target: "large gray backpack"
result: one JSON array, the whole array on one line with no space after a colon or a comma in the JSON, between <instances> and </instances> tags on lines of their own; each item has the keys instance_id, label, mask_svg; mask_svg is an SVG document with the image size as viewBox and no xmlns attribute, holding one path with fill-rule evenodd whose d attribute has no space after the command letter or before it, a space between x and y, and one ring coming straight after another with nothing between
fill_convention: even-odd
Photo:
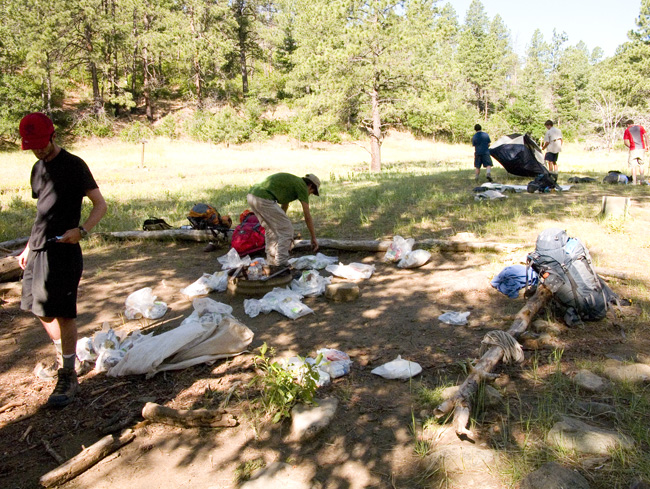
<instances>
[{"instance_id":1,"label":"large gray backpack","mask_svg":"<svg viewBox=\"0 0 650 489\"><path fill-rule=\"evenodd\" d=\"M565 314L565 321L570 325L579 323L579 319L590 321L602 319L606 314L610 302L616 301L617 297L595 272L589 252L579 239L569 237L563 229L551 228L541 232L537 239L535 251L528 255L527 262L539 275L540 281L546 285L553 293L553 297L563 310Z\"/></svg>"}]
</instances>

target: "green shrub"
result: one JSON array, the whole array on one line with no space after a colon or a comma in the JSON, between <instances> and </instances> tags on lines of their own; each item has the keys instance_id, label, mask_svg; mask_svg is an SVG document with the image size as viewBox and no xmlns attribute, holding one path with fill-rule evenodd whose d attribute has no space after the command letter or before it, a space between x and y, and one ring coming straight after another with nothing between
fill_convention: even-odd
<instances>
[{"instance_id":1,"label":"green shrub","mask_svg":"<svg viewBox=\"0 0 650 489\"><path fill-rule=\"evenodd\" d=\"M138 143L142 141L152 137L154 133L151 127L138 121L136 121L122 128L119 134L120 139L124 142L133 143Z\"/></svg>"},{"instance_id":2,"label":"green shrub","mask_svg":"<svg viewBox=\"0 0 650 489\"><path fill-rule=\"evenodd\" d=\"M192 119L186 123L185 128L190 137L199 141L217 143L231 143L235 144L250 141L262 140L268 136L264 131L258 119L242 116L233 108L228 106L223 108L215 114L205 111L197 111Z\"/></svg>"},{"instance_id":3,"label":"green shrub","mask_svg":"<svg viewBox=\"0 0 650 489\"><path fill-rule=\"evenodd\" d=\"M254 377L251 384L261 388L260 402L265 412L274 415L273 423L290 416L292 406L299 402L310 404L313 400L319 378L316 368L299 357L303 363L299 368L290 371L277 361L273 361L265 355L268 349L266 342L259 348L260 354L254 358L255 364L262 373ZM318 365L322 358L321 354L314 363ZM272 349L268 352L273 356L274 352Z\"/></svg>"},{"instance_id":4,"label":"green shrub","mask_svg":"<svg viewBox=\"0 0 650 489\"><path fill-rule=\"evenodd\" d=\"M175 139L178 137L176 116L172 114L168 114L162 118L154 128L154 134L157 136L162 136L167 137L170 139Z\"/></svg>"},{"instance_id":5,"label":"green shrub","mask_svg":"<svg viewBox=\"0 0 650 489\"><path fill-rule=\"evenodd\" d=\"M114 120L104 112L97 113L99 114L88 113L81 115L74 123L71 131L73 135L81 138L96 137L104 138L105 137L112 137L114 134Z\"/></svg>"}]
</instances>

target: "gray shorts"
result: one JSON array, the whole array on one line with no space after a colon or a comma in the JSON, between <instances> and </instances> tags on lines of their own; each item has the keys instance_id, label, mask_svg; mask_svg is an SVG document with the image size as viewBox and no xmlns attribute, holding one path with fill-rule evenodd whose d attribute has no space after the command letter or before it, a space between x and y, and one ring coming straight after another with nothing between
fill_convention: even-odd
<instances>
[{"instance_id":1,"label":"gray shorts","mask_svg":"<svg viewBox=\"0 0 650 489\"><path fill-rule=\"evenodd\" d=\"M22 287L21 309L30 311L38 317L65 318L77 318L77 291L83 269L83 260L80 246L76 244L53 243L44 250L35 252L30 250L23 276Z\"/></svg>"}]
</instances>

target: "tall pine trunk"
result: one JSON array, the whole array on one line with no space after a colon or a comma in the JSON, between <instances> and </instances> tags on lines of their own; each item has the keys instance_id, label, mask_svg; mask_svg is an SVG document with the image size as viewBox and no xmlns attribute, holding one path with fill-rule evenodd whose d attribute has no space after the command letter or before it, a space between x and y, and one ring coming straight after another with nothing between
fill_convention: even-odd
<instances>
[{"instance_id":1,"label":"tall pine trunk","mask_svg":"<svg viewBox=\"0 0 650 489\"><path fill-rule=\"evenodd\" d=\"M371 94L372 114L372 130L370 135L371 155L371 171L376 172L381 171L381 122L379 98L379 94L376 85L372 90Z\"/></svg>"}]
</instances>

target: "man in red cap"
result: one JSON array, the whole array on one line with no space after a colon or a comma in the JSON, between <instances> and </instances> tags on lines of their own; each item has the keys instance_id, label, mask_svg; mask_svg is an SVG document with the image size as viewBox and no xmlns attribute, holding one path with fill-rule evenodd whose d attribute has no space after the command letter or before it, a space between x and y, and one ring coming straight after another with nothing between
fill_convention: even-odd
<instances>
[{"instance_id":1,"label":"man in red cap","mask_svg":"<svg viewBox=\"0 0 650 489\"><path fill-rule=\"evenodd\" d=\"M31 150L38 159L32 168L31 177L32 196L37 200L37 213L27 246L19 257L19 264L24 269L21 308L33 312L41 322L57 350L57 384L47 403L50 407L62 407L70 403L78 390L78 381L75 369L77 334L76 322L77 310L76 305L77 291L83 268L82 252L79 243L101 219L107 210L107 205L86 163L80 158L71 154L56 144L54 127L50 118L41 113L30 113L21 120L19 128L23 150ZM81 224L81 208L84 195L92 202L92 209L87 219Z\"/></svg>"}]
</instances>

